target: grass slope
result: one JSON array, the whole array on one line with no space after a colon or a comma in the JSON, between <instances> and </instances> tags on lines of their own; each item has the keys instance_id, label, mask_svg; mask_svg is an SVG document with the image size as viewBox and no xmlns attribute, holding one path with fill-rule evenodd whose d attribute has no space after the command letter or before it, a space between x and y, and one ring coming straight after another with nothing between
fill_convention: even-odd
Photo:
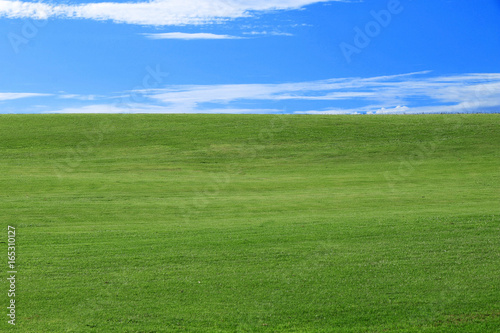
<instances>
[{"instance_id":1,"label":"grass slope","mask_svg":"<svg viewBox=\"0 0 500 333\"><path fill-rule=\"evenodd\" d=\"M0 120L0 219L5 241L9 224L17 227L17 332L498 332L500 320L500 115L359 116L185 115L1 115ZM3 306L1 329L7 330L7 280L2 278Z\"/></svg>"}]
</instances>

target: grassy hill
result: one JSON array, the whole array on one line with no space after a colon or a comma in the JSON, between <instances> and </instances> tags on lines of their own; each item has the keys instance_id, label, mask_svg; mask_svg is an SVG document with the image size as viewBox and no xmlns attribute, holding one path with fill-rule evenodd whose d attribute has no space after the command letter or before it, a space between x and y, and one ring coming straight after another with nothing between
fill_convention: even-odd
<instances>
[{"instance_id":1,"label":"grassy hill","mask_svg":"<svg viewBox=\"0 0 500 333\"><path fill-rule=\"evenodd\" d=\"M245 115L1 115L0 120L0 220L6 241L8 224L16 227L17 280L16 285L16 330L20 332L497 332L500 326L500 115L337 116ZM7 330L8 281L2 277L2 329ZM3 247L6 268L7 243Z\"/></svg>"}]
</instances>

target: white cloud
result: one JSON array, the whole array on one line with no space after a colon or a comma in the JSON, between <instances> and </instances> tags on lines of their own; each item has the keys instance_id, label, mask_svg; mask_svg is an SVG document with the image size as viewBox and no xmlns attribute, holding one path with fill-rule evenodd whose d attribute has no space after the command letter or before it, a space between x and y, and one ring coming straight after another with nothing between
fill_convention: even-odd
<instances>
[{"instance_id":1,"label":"white cloud","mask_svg":"<svg viewBox=\"0 0 500 333\"><path fill-rule=\"evenodd\" d=\"M152 105L142 105L136 104L132 105L122 106L106 104L94 104L96 105L91 105L76 107L71 107L45 112L48 113L70 113L74 114L81 113L90 113L95 114L104 113L108 114L127 113L162 113L161 111L165 109L165 108Z\"/></svg>"},{"instance_id":2,"label":"white cloud","mask_svg":"<svg viewBox=\"0 0 500 333\"><path fill-rule=\"evenodd\" d=\"M195 106L202 103L220 103L224 104L244 100L276 101L293 100L326 101L341 100L347 100L357 98L365 99L370 98L376 98L375 92L367 91L330 91L335 89L339 89L339 83L330 83L323 81L317 81L315 82L292 83L278 84L243 84L221 85L179 86L174 86L164 89L156 89L152 91L141 91L142 94L162 103L182 105L190 105Z\"/></svg>"},{"instance_id":3,"label":"white cloud","mask_svg":"<svg viewBox=\"0 0 500 333\"><path fill-rule=\"evenodd\" d=\"M500 73L468 74L431 77L429 72L365 78L338 78L325 80L289 83L265 84L184 85L173 85L157 89L147 89L124 92L130 95L140 95L143 102L137 103L110 105L105 104L55 110L62 113L245 113L282 113L284 108L292 108L291 113L317 114L355 114L359 113L378 114L423 113L442 113L500 111ZM357 105L354 107L344 107L347 105ZM298 109L302 105L302 110Z\"/></svg>"},{"instance_id":4,"label":"white cloud","mask_svg":"<svg viewBox=\"0 0 500 333\"><path fill-rule=\"evenodd\" d=\"M72 114L81 113L104 113L111 114L118 113L122 113L126 110L117 107L113 105L108 105L102 104L104 105L92 105L80 107L73 107L65 108L55 111L48 111L45 113L74 113Z\"/></svg>"},{"instance_id":5,"label":"white cloud","mask_svg":"<svg viewBox=\"0 0 500 333\"><path fill-rule=\"evenodd\" d=\"M371 113L378 114L388 114L401 113L405 113L409 111L410 109L410 108L406 106L401 106L399 105L393 108L387 108L383 107Z\"/></svg>"},{"instance_id":6,"label":"white cloud","mask_svg":"<svg viewBox=\"0 0 500 333\"><path fill-rule=\"evenodd\" d=\"M168 25L205 24L252 16L254 12L263 12L275 10L288 10L299 9L305 6L316 3L349 0L155 0L140 2L104 2L69 4L54 4L50 2L35 2L0 0L0 17L15 18L27 18L42 19L53 18L107 20L111 20L115 22L132 24L161 26Z\"/></svg>"},{"instance_id":7,"label":"white cloud","mask_svg":"<svg viewBox=\"0 0 500 333\"><path fill-rule=\"evenodd\" d=\"M500 74L473 74L453 76L428 77L426 72L366 78L345 78L293 83L269 84L192 85L172 86L162 89L146 90L140 91L143 95L161 104L192 110L202 109L204 104L222 105L229 108L234 104L247 101L258 101L262 102L303 100L312 102L317 101L330 101L341 105L343 101L352 101L365 105L355 108L330 108L326 110L318 110L300 111L304 113L426 113L457 112L472 112L500 106Z\"/></svg>"},{"instance_id":8,"label":"white cloud","mask_svg":"<svg viewBox=\"0 0 500 333\"><path fill-rule=\"evenodd\" d=\"M395 87L400 87L405 80L401 80L409 75L424 74L428 72L376 77L367 79L355 78L345 78L291 83L269 84L239 84L217 85L187 85L171 86L161 89L141 90L135 91L162 102L167 103L205 103L209 102L226 103L243 99L254 100L345 100L357 98L362 99L386 99L392 94L398 95L397 91L390 91Z\"/></svg>"},{"instance_id":9,"label":"white cloud","mask_svg":"<svg viewBox=\"0 0 500 333\"><path fill-rule=\"evenodd\" d=\"M262 36L262 35L281 36L295 36L291 33L275 31L251 31L249 32L245 32L242 34L251 35Z\"/></svg>"},{"instance_id":10,"label":"white cloud","mask_svg":"<svg viewBox=\"0 0 500 333\"><path fill-rule=\"evenodd\" d=\"M12 100L25 98L36 97L51 96L51 94L31 93L0 93L0 101L8 100Z\"/></svg>"},{"instance_id":11,"label":"white cloud","mask_svg":"<svg viewBox=\"0 0 500 333\"><path fill-rule=\"evenodd\" d=\"M174 32L170 33L148 33L142 34L150 39L173 39L190 40L211 39L209 40L218 39L244 39L244 37L233 36L229 35L223 35L208 33L191 33Z\"/></svg>"},{"instance_id":12,"label":"white cloud","mask_svg":"<svg viewBox=\"0 0 500 333\"><path fill-rule=\"evenodd\" d=\"M97 96L95 95L88 95L70 94L62 94L58 96L58 97L62 99L73 99L85 101L91 101L97 99Z\"/></svg>"}]
</instances>

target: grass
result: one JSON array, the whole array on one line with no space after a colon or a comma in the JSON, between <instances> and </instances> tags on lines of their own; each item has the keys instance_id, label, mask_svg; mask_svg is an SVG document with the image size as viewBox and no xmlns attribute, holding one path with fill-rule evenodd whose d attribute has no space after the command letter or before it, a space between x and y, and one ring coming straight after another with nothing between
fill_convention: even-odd
<instances>
[{"instance_id":1,"label":"grass","mask_svg":"<svg viewBox=\"0 0 500 333\"><path fill-rule=\"evenodd\" d=\"M0 120L0 218L6 238L7 224L17 227L16 331L22 332L498 332L500 320L500 115L357 116L187 115L1 115ZM7 324L7 279L1 279L4 312L0 330L15 330Z\"/></svg>"}]
</instances>

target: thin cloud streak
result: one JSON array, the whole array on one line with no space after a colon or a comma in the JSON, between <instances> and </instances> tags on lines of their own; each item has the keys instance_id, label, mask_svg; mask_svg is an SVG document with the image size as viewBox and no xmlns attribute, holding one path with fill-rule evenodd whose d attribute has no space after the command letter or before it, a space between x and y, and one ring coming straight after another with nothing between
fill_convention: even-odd
<instances>
[{"instance_id":1,"label":"thin cloud streak","mask_svg":"<svg viewBox=\"0 0 500 333\"><path fill-rule=\"evenodd\" d=\"M33 93L0 93L0 101L11 100L12 100L35 97L52 96L51 94Z\"/></svg>"},{"instance_id":2,"label":"thin cloud streak","mask_svg":"<svg viewBox=\"0 0 500 333\"><path fill-rule=\"evenodd\" d=\"M261 36L294 36L294 34L285 32L271 31L251 31L249 32L244 32L242 33L246 35Z\"/></svg>"},{"instance_id":3,"label":"thin cloud streak","mask_svg":"<svg viewBox=\"0 0 500 333\"><path fill-rule=\"evenodd\" d=\"M97 99L99 97L95 95L87 95L69 94L61 94L63 95L59 95L58 98L63 99L72 99L86 101L92 101Z\"/></svg>"},{"instance_id":4,"label":"thin cloud streak","mask_svg":"<svg viewBox=\"0 0 500 333\"><path fill-rule=\"evenodd\" d=\"M43 113L64 114L144 114L184 114L188 113L207 114L260 114L283 113L283 110L277 109L255 109L233 108L226 108L203 110L194 110L190 108L169 107L161 106L136 104L123 107L112 105L101 104L99 105L91 105L82 107L66 108L58 110L45 112Z\"/></svg>"},{"instance_id":5,"label":"thin cloud streak","mask_svg":"<svg viewBox=\"0 0 500 333\"><path fill-rule=\"evenodd\" d=\"M210 40L223 39L247 39L244 37L234 36L228 35L224 35L208 33L190 33L174 32L169 33L145 33L143 34L146 38L155 40L168 39L192 40L201 40L206 39Z\"/></svg>"}]
</instances>

